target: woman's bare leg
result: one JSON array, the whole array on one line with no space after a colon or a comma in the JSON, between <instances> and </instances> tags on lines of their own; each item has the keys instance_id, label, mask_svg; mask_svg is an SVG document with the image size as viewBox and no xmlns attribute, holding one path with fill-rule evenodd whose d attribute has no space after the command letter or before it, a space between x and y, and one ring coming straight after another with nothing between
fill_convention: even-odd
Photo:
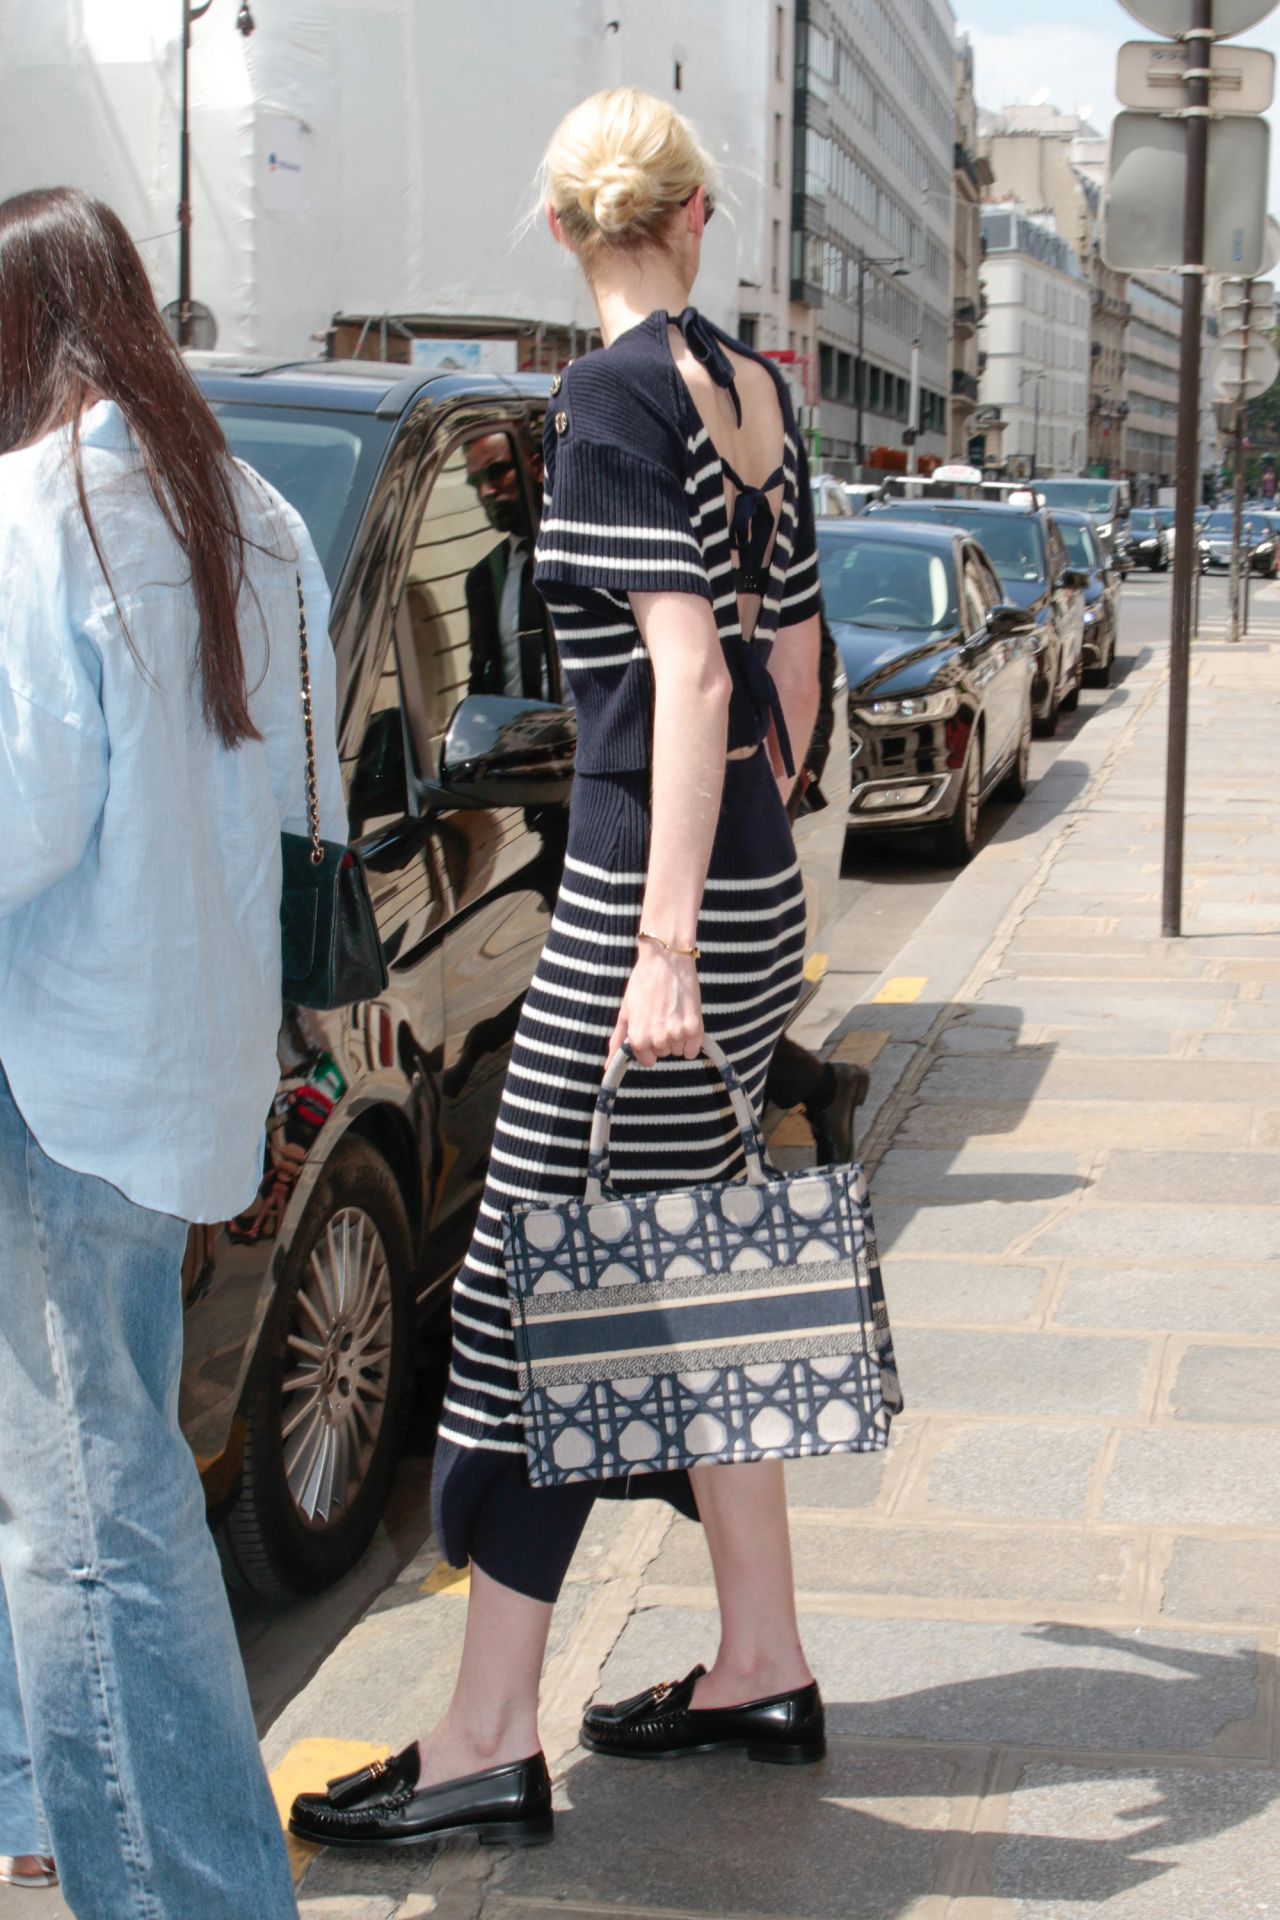
<instances>
[{"instance_id":1,"label":"woman's bare leg","mask_svg":"<svg viewBox=\"0 0 1280 1920\"><path fill-rule=\"evenodd\" d=\"M526 1758L539 1750L538 1715L539 1686L553 1607L500 1585L473 1565L464 1646L453 1696L439 1724L420 1742L422 1786L455 1779Z\"/></svg>"},{"instance_id":2,"label":"woman's bare leg","mask_svg":"<svg viewBox=\"0 0 1280 1920\"><path fill-rule=\"evenodd\" d=\"M712 1561L721 1618L721 1639L714 1666L697 1684L692 1704L696 1708L724 1707L766 1698L807 1685L812 1677L802 1648L796 1612L783 1467L779 1461L694 1468L691 1477Z\"/></svg>"}]
</instances>

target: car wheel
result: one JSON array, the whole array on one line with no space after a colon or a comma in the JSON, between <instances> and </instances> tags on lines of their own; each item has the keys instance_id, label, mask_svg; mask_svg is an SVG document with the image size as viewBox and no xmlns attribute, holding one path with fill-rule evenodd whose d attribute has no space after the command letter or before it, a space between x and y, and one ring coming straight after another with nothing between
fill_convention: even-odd
<instances>
[{"instance_id":1,"label":"car wheel","mask_svg":"<svg viewBox=\"0 0 1280 1920\"><path fill-rule=\"evenodd\" d=\"M413 1341L412 1241L400 1188L386 1162L363 1141L349 1138L338 1144L303 1215L283 1267L277 1297L256 1357L247 1412L242 1490L226 1521L226 1543L234 1570L252 1590L270 1599L318 1592L351 1568L368 1546L383 1513L408 1407Z\"/></svg>"},{"instance_id":2,"label":"car wheel","mask_svg":"<svg viewBox=\"0 0 1280 1920\"><path fill-rule=\"evenodd\" d=\"M1081 691L1084 681L1083 652L1078 659L1073 684L1061 701L1061 711L1071 713L1078 709Z\"/></svg>"},{"instance_id":3,"label":"car wheel","mask_svg":"<svg viewBox=\"0 0 1280 1920\"><path fill-rule=\"evenodd\" d=\"M1085 682L1092 687L1104 688L1110 685L1115 658L1116 641L1114 631L1109 640L1105 656L1100 665L1088 671L1085 676Z\"/></svg>"},{"instance_id":4,"label":"car wheel","mask_svg":"<svg viewBox=\"0 0 1280 1920\"><path fill-rule=\"evenodd\" d=\"M1030 787L1030 764L1033 729L1033 715L1029 702L1015 757L999 788L1000 797L1016 802L1024 799Z\"/></svg>"},{"instance_id":5,"label":"car wheel","mask_svg":"<svg viewBox=\"0 0 1280 1920\"><path fill-rule=\"evenodd\" d=\"M938 852L946 865L963 866L971 860L976 850L981 800L982 772L982 743L980 733L975 731L964 768L955 807L950 817L937 831Z\"/></svg>"}]
</instances>

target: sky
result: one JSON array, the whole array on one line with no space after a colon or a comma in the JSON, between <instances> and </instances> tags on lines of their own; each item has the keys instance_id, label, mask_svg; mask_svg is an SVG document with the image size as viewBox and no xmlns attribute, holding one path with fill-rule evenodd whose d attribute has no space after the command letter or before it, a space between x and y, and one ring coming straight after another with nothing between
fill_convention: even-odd
<instances>
[{"instance_id":1,"label":"sky","mask_svg":"<svg viewBox=\"0 0 1280 1920\"><path fill-rule=\"evenodd\" d=\"M1018 8L1004 0L953 0L960 26L968 31L974 43L976 88L979 105L992 108L1046 98L1065 112L1087 109L1100 132L1106 131L1117 108L1113 84L1117 48L1124 40L1157 38L1115 0L1027 0ZM1265 47L1280 55L1280 13L1279 9L1239 39L1242 45ZM1274 108L1268 117L1272 128L1271 207L1280 211L1280 121Z\"/></svg>"}]
</instances>

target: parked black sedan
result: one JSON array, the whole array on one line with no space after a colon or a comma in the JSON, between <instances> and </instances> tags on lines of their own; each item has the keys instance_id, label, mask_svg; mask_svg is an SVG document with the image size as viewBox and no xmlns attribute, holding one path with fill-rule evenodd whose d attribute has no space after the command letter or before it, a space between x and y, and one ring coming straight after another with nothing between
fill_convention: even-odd
<instances>
[{"instance_id":1,"label":"parked black sedan","mask_svg":"<svg viewBox=\"0 0 1280 1920\"><path fill-rule=\"evenodd\" d=\"M1076 708L1083 677L1083 591L1087 576L1071 567L1060 536L1046 510L1030 506L937 500L909 502L898 501L879 506L874 513L931 524L937 519L976 537L1002 582L1005 598L1033 614L1035 670L1033 698L1036 731L1047 738L1056 730L1059 712Z\"/></svg>"},{"instance_id":2,"label":"parked black sedan","mask_svg":"<svg viewBox=\"0 0 1280 1920\"><path fill-rule=\"evenodd\" d=\"M1170 565L1171 547L1168 533L1157 508L1135 508L1131 513L1129 525L1130 550L1134 564L1150 571L1167 572Z\"/></svg>"},{"instance_id":3,"label":"parked black sedan","mask_svg":"<svg viewBox=\"0 0 1280 1920\"><path fill-rule=\"evenodd\" d=\"M1265 516L1246 513L1242 518L1240 551L1241 561L1252 573L1265 577L1276 577L1280 551L1275 532ZM1235 520L1233 510L1219 510L1209 513L1200 531L1200 556L1202 570L1207 571L1220 567L1230 569L1234 537Z\"/></svg>"},{"instance_id":4,"label":"parked black sedan","mask_svg":"<svg viewBox=\"0 0 1280 1920\"><path fill-rule=\"evenodd\" d=\"M316 363L260 369L195 358L192 366L234 449L275 483L307 521L332 585L339 730L352 833L364 855L391 979L379 1000L327 1015L286 1007L268 1169L256 1200L237 1220L192 1232L187 1258L183 1422L230 1555L246 1582L265 1594L318 1590L361 1554L381 1516L411 1391L419 1336L442 1326L437 1308L471 1239L515 1022L553 911L562 865L575 729L541 604L526 576L517 584L519 660L505 661L498 620L511 565L536 532L541 483L539 448L550 379L415 374L381 363ZM802 815L797 827L813 937L837 887L849 766L842 708L823 785L829 805Z\"/></svg>"},{"instance_id":5,"label":"parked black sedan","mask_svg":"<svg viewBox=\"0 0 1280 1920\"><path fill-rule=\"evenodd\" d=\"M874 513L846 526L819 524L818 543L824 602L848 680L852 776L849 821L851 830L934 827L943 856L960 865L975 851L980 805L1000 786L1017 798L1026 791L1033 723L1034 615L1011 603L976 539L946 525L920 525Z\"/></svg>"},{"instance_id":6,"label":"parked black sedan","mask_svg":"<svg viewBox=\"0 0 1280 1920\"><path fill-rule=\"evenodd\" d=\"M1104 552L1092 516L1081 512L1054 511L1051 517L1060 534L1073 568L1088 575L1084 590L1083 643L1086 679L1094 686L1106 686L1110 680L1117 646L1120 572L1118 562Z\"/></svg>"}]
</instances>

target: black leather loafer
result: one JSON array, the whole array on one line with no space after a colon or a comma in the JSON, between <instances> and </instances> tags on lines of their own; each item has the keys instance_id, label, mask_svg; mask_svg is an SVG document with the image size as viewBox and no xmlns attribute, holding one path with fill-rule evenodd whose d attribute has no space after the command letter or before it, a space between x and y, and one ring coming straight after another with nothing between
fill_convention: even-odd
<instances>
[{"instance_id":1,"label":"black leather loafer","mask_svg":"<svg viewBox=\"0 0 1280 1920\"><path fill-rule=\"evenodd\" d=\"M588 1709L581 1731L581 1743L593 1752L621 1757L655 1759L732 1749L745 1749L749 1759L778 1764L809 1764L823 1759L826 1750L824 1711L817 1684L755 1702L722 1709L692 1709L694 1686L706 1670L699 1665L680 1683L666 1683L616 1705L595 1705Z\"/></svg>"},{"instance_id":2,"label":"black leather loafer","mask_svg":"<svg viewBox=\"0 0 1280 1920\"><path fill-rule=\"evenodd\" d=\"M322 1845L371 1847L422 1844L466 1835L477 1836L482 1844L528 1847L547 1843L554 1835L550 1776L541 1752L519 1762L418 1790L419 1754L416 1742L401 1753L330 1782L323 1793L298 1795L292 1807L288 1830L296 1836Z\"/></svg>"}]
</instances>

